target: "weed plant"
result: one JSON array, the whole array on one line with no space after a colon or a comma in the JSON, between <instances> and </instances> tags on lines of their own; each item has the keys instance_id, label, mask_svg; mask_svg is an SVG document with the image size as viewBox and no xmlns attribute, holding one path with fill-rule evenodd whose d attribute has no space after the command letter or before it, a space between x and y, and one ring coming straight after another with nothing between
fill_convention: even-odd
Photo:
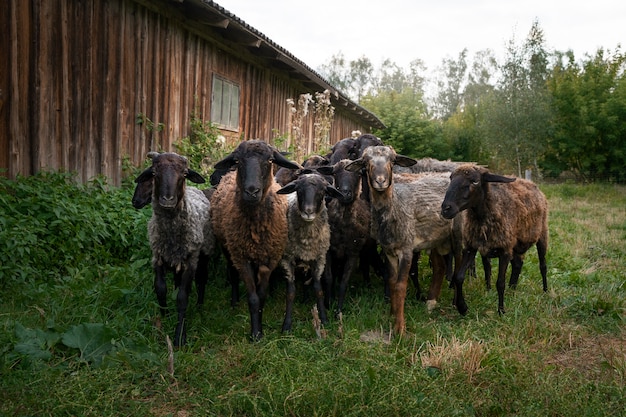
<instances>
[{"instance_id":1,"label":"weed plant","mask_svg":"<svg viewBox=\"0 0 626 417\"><path fill-rule=\"evenodd\" d=\"M411 287L406 308L408 333L402 338L388 336L391 320L380 279L366 287L355 274L342 319L332 317L323 338L318 338L311 321L314 298L300 282L292 333L281 334L285 295L282 280L273 286L264 314L265 338L257 344L248 341L249 320L245 298L231 309L224 262L218 257L212 262L205 306L189 308L188 345L169 354L165 338L175 329L175 313L160 321L154 292L146 225L151 209L135 210L131 207L132 183L112 188L102 178L79 186L71 174L45 173L31 177L0 181L0 415L13 416L403 416L622 416L626 407L626 287L625 282L626 188L607 185L543 185L550 204L549 291L543 294L535 249L528 252L517 290L505 291L506 315L497 315L497 293L485 290L482 271L466 280L469 313L462 318L451 305L452 292L445 288L436 309L430 315ZM426 256L419 263L423 287L431 280ZM169 309L175 311L174 291L170 284Z\"/></svg>"}]
</instances>

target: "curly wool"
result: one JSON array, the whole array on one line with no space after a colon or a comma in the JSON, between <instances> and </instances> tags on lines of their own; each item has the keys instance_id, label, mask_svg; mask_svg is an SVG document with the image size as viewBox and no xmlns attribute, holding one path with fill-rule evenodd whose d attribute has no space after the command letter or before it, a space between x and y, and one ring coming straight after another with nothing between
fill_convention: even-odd
<instances>
[{"instance_id":1,"label":"curly wool","mask_svg":"<svg viewBox=\"0 0 626 417\"><path fill-rule=\"evenodd\" d=\"M194 187L186 187L183 200L177 210L167 210L162 208L156 203L157 199L153 197L153 214L148 224L148 234L153 255L153 264L165 264L178 270L191 258L192 262L196 262L200 253L210 254L214 246L214 238L209 217L210 203L203 192Z\"/></svg>"},{"instance_id":2,"label":"curly wool","mask_svg":"<svg viewBox=\"0 0 626 417\"><path fill-rule=\"evenodd\" d=\"M230 255L233 264L238 270L245 268L248 261L262 265L267 265L271 270L278 264L286 248L288 236L287 213L288 204L286 196L275 193L281 188L277 183L273 182L263 200L257 205L252 207L242 203L241 192L237 186L237 171L233 171L224 176L213 195L211 202L211 220L216 238L223 244Z\"/></svg>"}]
</instances>

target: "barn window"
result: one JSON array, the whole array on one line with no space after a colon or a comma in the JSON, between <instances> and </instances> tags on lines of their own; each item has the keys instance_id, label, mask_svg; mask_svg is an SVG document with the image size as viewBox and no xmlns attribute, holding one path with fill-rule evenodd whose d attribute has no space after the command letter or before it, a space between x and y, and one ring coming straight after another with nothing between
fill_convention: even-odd
<instances>
[{"instance_id":1,"label":"barn window","mask_svg":"<svg viewBox=\"0 0 626 417\"><path fill-rule=\"evenodd\" d=\"M211 121L216 124L221 128L236 130L239 128L239 112L240 90L238 85L223 78L214 75L213 79L211 111Z\"/></svg>"}]
</instances>

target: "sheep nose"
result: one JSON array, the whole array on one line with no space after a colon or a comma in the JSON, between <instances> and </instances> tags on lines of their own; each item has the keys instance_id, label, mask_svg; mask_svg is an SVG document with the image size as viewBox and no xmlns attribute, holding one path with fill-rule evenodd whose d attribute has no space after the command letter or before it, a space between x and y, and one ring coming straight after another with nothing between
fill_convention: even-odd
<instances>
[{"instance_id":1,"label":"sheep nose","mask_svg":"<svg viewBox=\"0 0 626 417\"><path fill-rule=\"evenodd\" d=\"M260 188L256 187L249 187L244 191L251 197L256 198L257 194L260 192Z\"/></svg>"}]
</instances>

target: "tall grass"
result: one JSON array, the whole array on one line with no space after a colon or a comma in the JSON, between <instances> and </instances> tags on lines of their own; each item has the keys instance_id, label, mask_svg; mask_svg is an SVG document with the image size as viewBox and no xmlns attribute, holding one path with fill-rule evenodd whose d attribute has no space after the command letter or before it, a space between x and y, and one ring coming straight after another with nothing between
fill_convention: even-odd
<instances>
[{"instance_id":1,"label":"tall grass","mask_svg":"<svg viewBox=\"0 0 626 417\"><path fill-rule=\"evenodd\" d=\"M498 316L496 291L485 291L482 273L466 282L469 315L461 317L451 305L452 291L444 290L438 306L431 314L412 294L407 298L407 335L402 338L388 337L391 320L379 280L366 288L355 275L342 319L332 319L322 339L317 337L310 312L314 302L301 282L291 334L280 333L284 309L284 289L281 281L273 288L264 314L265 338L256 344L248 341L249 323L246 301L231 309L222 260L214 261L204 308L190 308L188 345L174 352L171 363L165 339L176 326L174 313L161 322L153 291L146 228L151 209L135 211L130 204L132 185L112 189L101 179L83 186L76 185L71 174L43 174L14 181L0 181L0 415L15 416L101 415L120 416L244 416L295 415L299 416L424 415L449 416L621 416L626 408L626 290L625 286L626 188L607 185L542 185L550 203L549 292L543 293L535 249L529 250L517 290L505 292L506 315ZM426 286L430 277L426 258L419 268Z\"/></svg>"}]
</instances>

